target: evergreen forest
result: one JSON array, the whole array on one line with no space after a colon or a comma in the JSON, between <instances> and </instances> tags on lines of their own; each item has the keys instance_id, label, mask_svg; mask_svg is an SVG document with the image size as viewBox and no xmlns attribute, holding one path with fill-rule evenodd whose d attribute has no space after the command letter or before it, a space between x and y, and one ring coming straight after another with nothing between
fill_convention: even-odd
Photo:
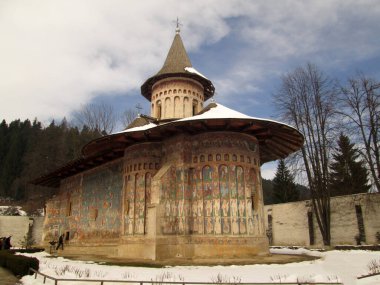
<instances>
[{"instance_id":1,"label":"evergreen forest","mask_svg":"<svg viewBox=\"0 0 380 285\"><path fill-rule=\"evenodd\" d=\"M50 172L55 169L76 158L80 157L82 147L91 140L100 136L100 133L85 126L81 128L69 125L64 118L58 125L53 119L48 126L44 127L42 123L36 120L32 122L28 120L23 121L19 120L15 120L8 123L4 120L0 123L0 197L4 199L20 201L27 201L31 208L34 200L38 207L42 207L45 199L54 193L54 189L43 187L35 186L29 183L32 180Z\"/></svg>"}]
</instances>

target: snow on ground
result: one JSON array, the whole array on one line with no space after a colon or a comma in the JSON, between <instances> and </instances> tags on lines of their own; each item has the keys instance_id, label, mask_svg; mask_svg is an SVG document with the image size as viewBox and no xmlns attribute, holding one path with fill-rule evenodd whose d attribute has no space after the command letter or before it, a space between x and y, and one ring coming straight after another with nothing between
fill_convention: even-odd
<instances>
[{"instance_id":1,"label":"snow on ground","mask_svg":"<svg viewBox=\"0 0 380 285\"><path fill-rule=\"evenodd\" d=\"M258 265L206 266L183 266L159 268L116 266L97 264L93 262L74 261L58 257L53 257L44 252L27 255L40 259L40 272L59 278L80 278L92 279L162 281L209 282L263 282L273 283L302 281L307 282L342 282L346 285L371 285L380 284L380 276L357 280L358 276L368 273L368 264L374 260L380 261L380 252L356 250L352 251L332 251L322 252L312 251L300 248L301 249L271 249L272 253L306 254L321 257L317 260L286 264ZM36 279L32 276L24 276L21 280L23 285L43 284L41 276ZM85 282L65 282L64 284L96 284ZM51 279L45 284L55 284Z\"/></svg>"}]
</instances>

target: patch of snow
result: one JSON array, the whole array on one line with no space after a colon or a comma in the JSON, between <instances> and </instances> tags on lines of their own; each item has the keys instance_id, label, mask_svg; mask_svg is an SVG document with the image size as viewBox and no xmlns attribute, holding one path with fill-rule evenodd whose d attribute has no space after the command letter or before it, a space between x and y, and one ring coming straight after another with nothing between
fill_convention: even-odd
<instances>
[{"instance_id":1,"label":"patch of snow","mask_svg":"<svg viewBox=\"0 0 380 285\"><path fill-rule=\"evenodd\" d=\"M13 216L27 216L27 214L24 210L23 211L21 206L0 206L0 215Z\"/></svg>"},{"instance_id":2,"label":"patch of snow","mask_svg":"<svg viewBox=\"0 0 380 285\"><path fill-rule=\"evenodd\" d=\"M118 134L132 132L146 130L156 127L157 125L153 123L151 123L141 126L128 129L118 132L112 134Z\"/></svg>"},{"instance_id":3,"label":"patch of snow","mask_svg":"<svg viewBox=\"0 0 380 285\"><path fill-rule=\"evenodd\" d=\"M184 118L176 121L189 121L193 120L210 119L217 119L221 118L232 119L249 119L259 121L267 122L271 122L287 126L290 128L295 129L295 128L287 124L283 123L273 120L260 118L256 117L252 117L239 112L224 106L219 103L215 103L216 107L211 108L207 111L202 114L193 116L191 117Z\"/></svg>"},{"instance_id":4,"label":"patch of snow","mask_svg":"<svg viewBox=\"0 0 380 285\"><path fill-rule=\"evenodd\" d=\"M256 119L239 112L224 106L218 103L215 103L216 107L211 108L207 111L199 115L191 116L193 117L187 117L176 121L186 121L202 119L213 119L222 118L243 119Z\"/></svg>"},{"instance_id":5,"label":"patch of snow","mask_svg":"<svg viewBox=\"0 0 380 285\"><path fill-rule=\"evenodd\" d=\"M185 69L184 67L185 71L196 74L206 79L209 79L194 68L192 67L185 67Z\"/></svg>"},{"instance_id":6,"label":"patch of snow","mask_svg":"<svg viewBox=\"0 0 380 285\"><path fill-rule=\"evenodd\" d=\"M201 282L213 282L219 274L224 280L240 280L240 282L264 282L268 283L281 282L295 282L299 281L310 282L342 282L346 285L362 284L371 285L379 284L379 277L357 280L356 277L366 272L369 262L380 257L380 252L362 251L358 250L350 251L332 251L322 252L312 251L302 248L294 249L278 248L270 250L273 254L282 253L317 255L322 258L316 260L285 264L269 264L218 266L177 266L162 268L153 268L122 266L109 266L89 262L69 260L61 257L54 258L46 253L23 254L38 258L40 262L40 271L53 277L66 278L78 278L78 274L82 274L83 279L141 280L148 281L168 281ZM24 285L42 284L43 279L40 275L36 280L33 276L24 276L21 280ZM81 284L81 282L70 282L74 285ZM46 284L54 284L50 279Z\"/></svg>"}]
</instances>

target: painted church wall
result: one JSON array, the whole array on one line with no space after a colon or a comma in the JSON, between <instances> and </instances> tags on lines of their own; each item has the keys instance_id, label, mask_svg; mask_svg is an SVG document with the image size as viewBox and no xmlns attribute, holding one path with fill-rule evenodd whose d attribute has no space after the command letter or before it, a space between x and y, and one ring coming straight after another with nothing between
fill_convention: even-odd
<instances>
[{"instance_id":1,"label":"painted church wall","mask_svg":"<svg viewBox=\"0 0 380 285\"><path fill-rule=\"evenodd\" d=\"M83 175L82 195L82 213L78 230L78 235L79 239L91 239L118 238L120 235L121 222L120 222L122 199L123 175L122 176L123 165L123 161L120 160L116 162L107 164L105 167L101 167Z\"/></svg>"},{"instance_id":2,"label":"painted church wall","mask_svg":"<svg viewBox=\"0 0 380 285\"><path fill-rule=\"evenodd\" d=\"M152 179L160 165L161 149L161 143L146 143L133 146L129 148L125 151L125 160L124 177L125 181L124 188L124 193L123 228L123 235L131 236L136 235L144 235L148 233L149 223L155 222L152 220L148 220L148 209L151 204L151 189Z\"/></svg>"},{"instance_id":3,"label":"painted church wall","mask_svg":"<svg viewBox=\"0 0 380 285\"><path fill-rule=\"evenodd\" d=\"M123 181L122 177L123 159L118 161L106 164L102 166L86 172L81 175L71 177L62 181L59 191L56 196L49 200L46 206L46 215L44 227L45 234L44 239L46 241L57 240L59 235L65 234L67 239L73 242L85 239L93 239L116 238L120 236L120 230L121 200Z\"/></svg>"},{"instance_id":4,"label":"painted church wall","mask_svg":"<svg viewBox=\"0 0 380 285\"><path fill-rule=\"evenodd\" d=\"M260 204L262 194L259 177L257 141L251 137L232 133L223 132L204 135L192 136L190 141L187 136L179 136L166 142L163 151L166 163L172 163L172 166L161 179L160 198L161 214L160 218L161 233L165 235L180 234L223 235L264 235L263 231L262 208Z\"/></svg>"}]
</instances>

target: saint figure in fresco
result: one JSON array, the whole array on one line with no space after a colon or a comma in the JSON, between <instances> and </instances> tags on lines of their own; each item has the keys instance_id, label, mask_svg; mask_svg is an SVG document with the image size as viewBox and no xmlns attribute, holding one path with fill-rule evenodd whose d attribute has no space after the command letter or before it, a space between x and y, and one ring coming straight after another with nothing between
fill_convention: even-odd
<instances>
[{"instance_id":1,"label":"saint figure in fresco","mask_svg":"<svg viewBox=\"0 0 380 285\"><path fill-rule=\"evenodd\" d=\"M229 201L227 200L222 200L222 216L226 217L229 216Z\"/></svg>"},{"instance_id":2,"label":"saint figure in fresco","mask_svg":"<svg viewBox=\"0 0 380 285\"><path fill-rule=\"evenodd\" d=\"M225 234L229 234L230 232L230 222L229 218L224 218L222 219L223 229L223 233Z\"/></svg>"}]
</instances>

